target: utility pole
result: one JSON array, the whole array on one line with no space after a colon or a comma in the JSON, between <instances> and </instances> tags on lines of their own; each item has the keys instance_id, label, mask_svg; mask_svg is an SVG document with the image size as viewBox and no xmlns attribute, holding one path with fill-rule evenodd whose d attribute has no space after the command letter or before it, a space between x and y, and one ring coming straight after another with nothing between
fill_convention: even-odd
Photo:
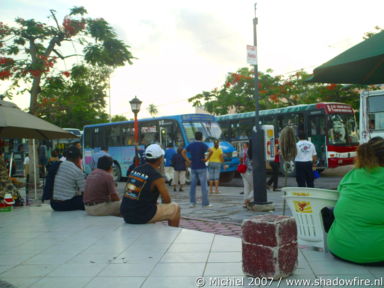
<instances>
[{"instance_id":1,"label":"utility pole","mask_svg":"<svg viewBox=\"0 0 384 288\"><path fill-rule=\"evenodd\" d=\"M257 59L254 66L254 82L255 86L254 90L255 112L255 127L252 131L252 157L253 179L254 203L252 210L259 211L267 211L274 210L274 205L270 202L267 201L266 181L266 162L265 157L264 136L264 132L260 124L259 109L260 111L259 96L259 91L258 84L259 86L258 71ZM258 20L256 16L256 2L254 7L255 11L255 16L253 20L254 47L257 51L257 28Z\"/></svg>"}]
</instances>

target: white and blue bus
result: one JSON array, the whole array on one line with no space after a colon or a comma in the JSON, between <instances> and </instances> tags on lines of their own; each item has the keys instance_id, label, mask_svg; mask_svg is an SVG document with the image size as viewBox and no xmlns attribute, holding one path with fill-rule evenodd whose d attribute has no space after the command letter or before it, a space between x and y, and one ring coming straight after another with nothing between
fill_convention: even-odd
<instances>
[{"instance_id":1,"label":"white and blue bus","mask_svg":"<svg viewBox=\"0 0 384 288\"><path fill-rule=\"evenodd\" d=\"M205 142L212 148L214 139L221 139L222 132L218 123L216 122L215 117L207 114L186 114L180 115L168 116L144 119L139 119L139 149L144 150L147 145L155 143L160 144L164 149L168 144L172 144L175 149L180 146L185 147L194 140L194 135L196 131L201 131ZM122 176L126 176L126 172L134 160L135 155L134 130L134 121L124 121L120 122L107 123L84 126L83 135L84 163L85 172L89 174L91 170L90 165L93 154L99 151L102 146L107 146L110 154L114 160L114 178L119 181ZM231 180L234 175L239 162L237 152L231 144L222 140L219 145L223 149L225 164L225 170L223 165L221 176L223 182Z\"/></svg>"}]
</instances>

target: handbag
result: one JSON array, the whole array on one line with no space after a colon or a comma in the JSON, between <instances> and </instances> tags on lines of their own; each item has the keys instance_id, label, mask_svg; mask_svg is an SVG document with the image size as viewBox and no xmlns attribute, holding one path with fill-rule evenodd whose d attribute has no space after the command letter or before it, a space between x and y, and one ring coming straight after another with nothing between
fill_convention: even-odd
<instances>
[{"instance_id":1,"label":"handbag","mask_svg":"<svg viewBox=\"0 0 384 288\"><path fill-rule=\"evenodd\" d=\"M244 164L239 164L237 168L237 171L242 174L243 173L245 173L247 169L247 166Z\"/></svg>"}]
</instances>

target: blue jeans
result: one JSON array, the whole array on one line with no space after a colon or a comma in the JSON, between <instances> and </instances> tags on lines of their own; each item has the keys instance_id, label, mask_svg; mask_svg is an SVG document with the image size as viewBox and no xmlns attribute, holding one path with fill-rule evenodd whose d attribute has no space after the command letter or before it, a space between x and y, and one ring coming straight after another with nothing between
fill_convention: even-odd
<instances>
[{"instance_id":1,"label":"blue jeans","mask_svg":"<svg viewBox=\"0 0 384 288\"><path fill-rule=\"evenodd\" d=\"M190 201L192 204L196 204L196 193L197 177L200 181L201 188L202 194L202 206L205 206L209 205L208 195L207 184L207 169L191 169L191 176L190 197Z\"/></svg>"}]
</instances>

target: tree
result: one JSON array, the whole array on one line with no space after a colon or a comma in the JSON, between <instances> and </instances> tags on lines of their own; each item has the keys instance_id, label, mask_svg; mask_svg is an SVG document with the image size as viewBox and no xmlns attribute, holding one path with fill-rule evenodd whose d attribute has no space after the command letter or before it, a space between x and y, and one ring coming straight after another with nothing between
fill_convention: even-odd
<instances>
[{"instance_id":1,"label":"tree","mask_svg":"<svg viewBox=\"0 0 384 288\"><path fill-rule=\"evenodd\" d=\"M112 118L112 122L127 121L129 120L124 116L122 115L114 115Z\"/></svg>"},{"instance_id":2,"label":"tree","mask_svg":"<svg viewBox=\"0 0 384 288\"><path fill-rule=\"evenodd\" d=\"M147 109L147 110L150 114L153 118L154 117L158 114L158 110L156 105L152 104L150 104Z\"/></svg>"},{"instance_id":3,"label":"tree","mask_svg":"<svg viewBox=\"0 0 384 288\"><path fill-rule=\"evenodd\" d=\"M328 85L304 82L310 75L303 71L297 72L287 77L271 75L272 70L268 70L266 73L260 72L258 76L259 80L258 88L260 109L269 109L293 105L314 103L323 101L326 102L342 102L351 104L357 110L358 104L359 99L357 85L350 85L346 86L334 84ZM194 106L203 106L209 113L220 115L232 112L238 113L251 111L255 111L254 91L255 83L252 70L248 68L241 68L235 73L230 73L226 78L223 85L220 89L216 88L211 91L205 91L188 99Z\"/></svg>"},{"instance_id":4,"label":"tree","mask_svg":"<svg viewBox=\"0 0 384 288\"><path fill-rule=\"evenodd\" d=\"M46 82L52 76L58 77L62 71L58 67L57 63L73 56L82 56L86 64L95 67L109 67L114 68L125 65L127 63L132 64L133 57L128 46L118 39L111 26L102 18L95 19L82 17L88 12L82 7L75 7L70 10L69 15L65 16L61 26L57 19L54 10L50 10L54 25L50 26L44 23L38 22L33 19L25 20L21 18L16 18L17 27L12 27L0 22L0 54L9 56L0 58L0 80L12 80L11 88L15 89L19 93L25 92L27 88L22 90L21 86L29 86L30 100L29 113L37 114L39 97ZM75 43L82 47L83 55L63 55L66 48L65 43Z\"/></svg>"},{"instance_id":5,"label":"tree","mask_svg":"<svg viewBox=\"0 0 384 288\"><path fill-rule=\"evenodd\" d=\"M106 67L95 67L84 65L72 66L71 72L58 76L49 78L45 83L38 99L36 110L37 115L44 119L61 127L72 127L81 129L84 125L104 122L108 122L108 116L104 108L106 104L105 97L105 92L109 86L108 77L110 69Z\"/></svg>"}]
</instances>

